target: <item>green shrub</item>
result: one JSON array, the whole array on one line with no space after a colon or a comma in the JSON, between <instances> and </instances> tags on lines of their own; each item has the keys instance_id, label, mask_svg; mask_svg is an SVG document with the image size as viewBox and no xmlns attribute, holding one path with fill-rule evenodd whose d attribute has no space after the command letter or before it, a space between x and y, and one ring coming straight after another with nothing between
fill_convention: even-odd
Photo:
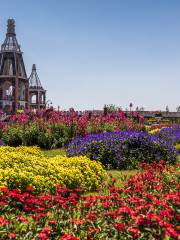
<instances>
[{"instance_id":1,"label":"green shrub","mask_svg":"<svg viewBox=\"0 0 180 240\"><path fill-rule=\"evenodd\" d=\"M41 148L45 149L49 149L53 148L54 145L56 148L54 141L54 137L51 133L45 132L40 132L38 136L38 138L37 145Z\"/></svg>"},{"instance_id":2,"label":"green shrub","mask_svg":"<svg viewBox=\"0 0 180 240\"><path fill-rule=\"evenodd\" d=\"M17 126L18 127L13 127L9 126L5 132L4 130L2 137L4 141L5 144L7 145L16 147L21 145L23 144L23 140L24 136L23 132L21 128Z\"/></svg>"},{"instance_id":3,"label":"green shrub","mask_svg":"<svg viewBox=\"0 0 180 240\"><path fill-rule=\"evenodd\" d=\"M53 135L54 139L54 146L58 148L64 147L66 143L67 143L69 139L68 132L68 127L64 124L60 123L60 124L52 126L51 129L51 135ZM71 134L73 134L72 132Z\"/></svg>"},{"instance_id":4,"label":"green shrub","mask_svg":"<svg viewBox=\"0 0 180 240\"><path fill-rule=\"evenodd\" d=\"M23 137L23 145L30 146L38 145L38 140L39 134L40 134L42 130L38 127L40 126L35 124L30 124L28 127L24 128Z\"/></svg>"}]
</instances>

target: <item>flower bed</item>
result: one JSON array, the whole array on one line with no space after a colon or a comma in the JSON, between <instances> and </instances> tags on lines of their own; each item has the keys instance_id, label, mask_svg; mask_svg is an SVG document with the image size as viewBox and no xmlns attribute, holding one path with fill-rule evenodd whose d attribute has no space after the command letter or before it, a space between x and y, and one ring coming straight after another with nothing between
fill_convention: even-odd
<instances>
[{"instance_id":1,"label":"flower bed","mask_svg":"<svg viewBox=\"0 0 180 240\"><path fill-rule=\"evenodd\" d=\"M137 168L138 164L144 162L148 163L153 162L157 162L163 159L167 162L172 163L176 161L177 153L176 149L169 143L152 135L142 132L130 130L124 130L124 131L112 133L104 133L88 135L84 137L79 137L72 140L68 147L67 152L67 156L76 156L85 155L95 160L102 162L104 166L108 168L131 169Z\"/></svg>"},{"instance_id":2,"label":"flower bed","mask_svg":"<svg viewBox=\"0 0 180 240\"><path fill-rule=\"evenodd\" d=\"M95 133L107 131L108 132L120 131L124 129L133 129L140 130L144 129L143 119L137 112L133 112L129 118L126 117L124 112L114 113L109 114L105 115L101 114L96 115L92 113L88 113L68 112L43 111L36 114L31 113L21 114L17 114L13 116L9 117L8 122L1 124L3 129L1 134L0 132L0 139L2 137L5 143L10 146L14 146L25 145L29 146L33 145L37 145L43 148L49 149L57 147L62 147L74 137L79 136L83 136L89 133Z\"/></svg>"},{"instance_id":3,"label":"flower bed","mask_svg":"<svg viewBox=\"0 0 180 240\"><path fill-rule=\"evenodd\" d=\"M50 191L55 186L60 183L64 186L71 188L81 187L83 190L90 191L97 189L100 185L103 179L107 175L103 168L98 162L92 161L86 157L78 157L68 158L64 156L59 156L48 158L43 155L39 148L35 147L19 147L15 148L11 147L0 147L0 186L6 186L11 189L14 188L18 188L24 190L29 186L35 187L36 191L39 192L43 190L46 191Z\"/></svg>"},{"instance_id":4,"label":"flower bed","mask_svg":"<svg viewBox=\"0 0 180 240\"><path fill-rule=\"evenodd\" d=\"M155 135L166 140L166 141L171 143L175 145L176 144L180 143L180 125L175 125L175 126L164 128L163 128L159 131L155 133Z\"/></svg>"},{"instance_id":5,"label":"flower bed","mask_svg":"<svg viewBox=\"0 0 180 240\"><path fill-rule=\"evenodd\" d=\"M154 124L150 126L148 126L148 131L157 130L155 129L161 130L159 129L166 128L175 126L178 124Z\"/></svg>"},{"instance_id":6,"label":"flower bed","mask_svg":"<svg viewBox=\"0 0 180 240\"><path fill-rule=\"evenodd\" d=\"M47 194L35 195L31 188L28 191L23 193L17 189L11 190L3 187L0 192L0 210L1 214L0 221L0 225L1 239L16 239L20 240L29 239L42 239L79 240L90 239L94 240L99 239L166 239L171 240L178 239L179 233L179 229L178 225L180 218L178 210L180 203L180 196L178 190L178 176L179 166L170 167L166 166L166 168L162 162L158 164L148 165L144 165L145 170L131 178L124 188L115 188L112 182L105 194L94 196L84 196L80 197L78 189L74 191L62 188L58 186L56 192L52 194Z\"/></svg>"}]
</instances>

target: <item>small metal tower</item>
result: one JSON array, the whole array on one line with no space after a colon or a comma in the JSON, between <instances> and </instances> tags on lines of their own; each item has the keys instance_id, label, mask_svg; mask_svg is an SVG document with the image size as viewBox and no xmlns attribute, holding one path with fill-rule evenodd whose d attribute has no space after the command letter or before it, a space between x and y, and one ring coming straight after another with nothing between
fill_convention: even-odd
<instances>
[{"instance_id":1,"label":"small metal tower","mask_svg":"<svg viewBox=\"0 0 180 240\"><path fill-rule=\"evenodd\" d=\"M36 65L34 64L33 63L32 70L32 71L29 78L29 99L30 109L33 109L40 110L46 107L46 90L43 88L37 73L36 69Z\"/></svg>"}]
</instances>

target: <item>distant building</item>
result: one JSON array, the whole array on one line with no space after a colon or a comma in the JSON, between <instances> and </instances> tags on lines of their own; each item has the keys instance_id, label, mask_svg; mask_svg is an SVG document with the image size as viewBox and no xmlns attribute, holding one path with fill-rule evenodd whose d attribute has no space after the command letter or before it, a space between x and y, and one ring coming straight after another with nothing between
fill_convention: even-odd
<instances>
[{"instance_id":1,"label":"distant building","mask_svg":"<svg viewBox=\"0 0 180 240\"><path fill-rule=\"evenodd\" d=\"M16 38L15 27L15 23L14 19L8 19L7 26L7 30L6 37L3 44L1 45L0 56L0 109L6 112L10 111L15 112L19 109L28 109L32 108L37 109L45 108L46 104L45 105L46 97L46 92L43 88L36 72L36 68L34 64L33 65L32 73L28 79L23 59L23 54Z\"/></svg>"}]
</instances>

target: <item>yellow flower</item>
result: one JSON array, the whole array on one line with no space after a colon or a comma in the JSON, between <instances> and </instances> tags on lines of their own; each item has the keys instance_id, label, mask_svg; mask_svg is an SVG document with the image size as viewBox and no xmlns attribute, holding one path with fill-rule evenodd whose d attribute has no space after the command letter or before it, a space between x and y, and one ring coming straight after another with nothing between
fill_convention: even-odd
<instances>
[{"instance_id":1,"label":"yellow flower","mask_svg":"<svg viewBox=\"0 0 180 240\"><path fill-rule=\"evenodd\" d=\"M96 162L91 160L84 156L74 157L69 158L65 156L58 156L49 158L45 157L42 151L37 147L25 147L23 146L15 148L6 146L0 148L0 185L4 185L11 188L15 187L23 189L32 184L37 190L47 189L60 183L67 187L80 187L84 189L89 191L94 190L99 187L103 179L107 175L101 163Z\"/></svg>"}]
</instances>

